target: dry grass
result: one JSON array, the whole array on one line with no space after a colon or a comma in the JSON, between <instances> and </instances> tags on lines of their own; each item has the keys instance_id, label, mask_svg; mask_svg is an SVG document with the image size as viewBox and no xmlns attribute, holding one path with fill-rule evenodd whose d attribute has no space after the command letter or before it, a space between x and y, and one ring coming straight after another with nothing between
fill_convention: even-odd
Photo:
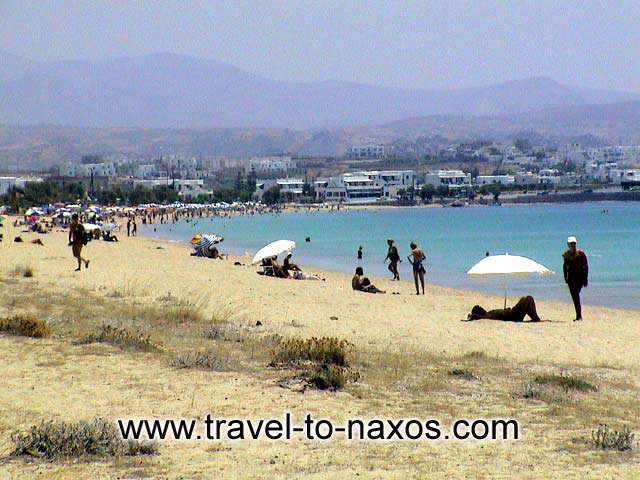
<instances>
[{"instance_id":1,"label":"dry grass","mask_svg":"<svg viewBox=\"0 0 640 480\"><path fill-rule=\"evenodd\" d=\"M28 432L14 434L12 437L15 447L12 454L18 456L42 457L51 460L66 458L77 458L89 460L93 457L103 457L149 455L157 453L157 447L154 443L134 441L124 441L114 423L101 418L95 418L90 421L82 421L71 423L48 421L32 427Z\"/></svg>"},{"instance_id":2,"label":"dry grass","mask_svg":"<svg viewBox=\"0 0 640 480\"><path fill-rule=\"evenodd\" d=\"M15 266L11 273L15 276L20 276L26 278L31 278L35 276L35 272L34 268L30 265L18 265L16 266Z\"/></svg>"},{"instance_id":3,"label":"dry grass","mask_svg":"<svg viewBox=\"0 0 640 480\"><path fill-rule=\"evenodd\" d=\"M82 344L97 343L107 343L121 348L125 350L134 350L148 352L152 352L162 350L159 346L154 343L148 335L138 330L130 330L123 328L116 327L108 325L103 325L101 329L96 333L88 335L83 338L78 342Z\"/></svg>"},{"instance_id":4,"label":"dry grass","mask_svg":"<svg viewBox=\"0 0 640 480\"><path fill-rule=\"evenodd\" d=\"M539 375L534 378L534 383L541 385L547 385L559 387L566 391L593 392L598 391L598 387L595 385L585 380L574 375L570 375L542 374L544 375Z\"/></svg>"},{"instance_id":5,"label":"dry grass","mask_svg":"<svg viewBox=\"0 0 640 480\"><path fill-rule=\"evenodd\" d=\"M229 359L221 357L218 353L211 351L205 352L197 352L180 354L173 359L172 366L181 369L189 369L194 368L222 372L238 370L238 366L233 364Z\"/></svg>"},{"instance_id":6,"label":"dry grass","mask_svg":"<svg viewBox=\"0 0 640 480\"><path fill-rule=\"evenodd\" d=\"M50 327L46 322L31 314L19 314L4 319L0 319L0 331L14 335L36 338L45 338L50 336L52 332Z\"/></svg>"},{"instance_id":7,"label":"dry grass","mask_svg":"<svg viewBox=\"0 0 640 480\"><path fill-rule=\"evenodd\" d=\"M349 365L349 357L353 354L354 346L350 342L333 337L325 337L319 338L314 337L307 339L292 338L283 340L273 352L271 366L294 365L299 365L305 362L313 362L323 364L330 364L344 367Z\"/></svg>"},{"instance_id":8,"label":"dry grass","mask_svg":"<svg viewBox=\"0 0 640 480\"><path fill-rule=\"evenodd\" d=\"M592 431L592 443L595 448L606 450L629 451L633 449L635 435L633 434L628 426L624 426L621 430L612 430L605 424L601 424L598 428Z\"/></svg>"}]
</instances>

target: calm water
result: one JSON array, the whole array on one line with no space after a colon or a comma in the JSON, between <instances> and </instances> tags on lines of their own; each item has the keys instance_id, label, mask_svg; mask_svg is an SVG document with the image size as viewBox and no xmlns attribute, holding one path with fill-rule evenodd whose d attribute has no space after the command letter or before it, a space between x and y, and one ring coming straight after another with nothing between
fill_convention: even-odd
<instances>
[{"instance_id":1,"label":"calm water","mask_svg":"<svg viewBox=\"0 0 640 480\"><path fill-rule=\"evenodd\" d=\"M640 203L608 202L576 204L541 204L522 206L471 208L408 208L326 213L299 213L279 215L245 216L227 219L213 218L178 223L145 228L144 234L170 239L188 241L195 232L216 233L225 236L224 251L237 254L252 253L273 240L288 239L296 241L295 260L311 272L313 267L351 272L357 264L356 252L359 245L363 245L365 273L371 276L389 275L383 263L386 252L386 238L395 238L404 262L399 266L403 280L412 280L411 268L406 259L409 241L416 241L427 253L427 282L497 293L504 291L498 280L470 278L464 273L488 251L492 254L505 253L528 256L557 272L552 276L509 280L509 293L513 295L528 293L538 297L570 301L568 292L563 282L561 255L568 235L577 235L581 249L588 254L590 266L590 284L583 294L583 303L640 309ZM311 242L305 242L305 237L311 237Z\"/></svg>"}]
</instances>

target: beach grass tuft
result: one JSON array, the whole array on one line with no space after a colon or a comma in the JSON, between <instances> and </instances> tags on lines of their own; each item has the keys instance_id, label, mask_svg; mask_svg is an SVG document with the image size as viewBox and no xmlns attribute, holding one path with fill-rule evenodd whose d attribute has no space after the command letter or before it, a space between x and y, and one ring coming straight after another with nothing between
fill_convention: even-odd
<instances>
[{"instance_id":1,"label":"beach grass tuft","mask_svg":"<svg viewBox=\"0 0 640 480\"><path fill-rule=\"evenodd\" d=\"M51 335L51 329L47 322L31 314L18 314L0 320L0 331L14 335L36 338L45 338Z\"/></svg>"},{"instance_id":2,"label":"beach grass tuft","mask_svg":"<svg viewBox=\"0 0 640 480\"><path fill-rule=\"evenodd\" d=\"M606 424L602 424L592 431L591 442L594 447L605 450L630 451L633 449L635 435L631 431L628 426L624 426L621 430L612 430Z\"/></svg>"},{"instance_id":3,"label":"beach grass tuft","mask_svg":"<svg viewBox=\"0 0 640 480\"><path fill-rule=\"evenodd\" d=\"M192 369L194 368L221 372L237 370L228 359L221 358L216 352L210 351L204 352L190 352L178 355L172 360L172 366L181 369Z\"/></svg>"},{"instance_id":4,"label":"beach grass tuft","mask_svg":"<svg viewBox=\"0 0 640 480\"><path fill-rule=\"evenodd\" d=\"M272 354L271 366L286 365L297 365L307 362L313 362L323 364L330 364L340 366L348 366L349 362L349 358L353 351L354 346L346 340L333 337L313 337L307 339L293 338L282 340Z\"/></svg>"},{"instance_id":5,"label":"beach grass tuft","mask_svg":"<svg viewBox=\"0 0 640 480\"><path fill-rule=\"evenodd\" d=\"M534 383L541 385L547 385L559 387L566 391L594 392L598 391L598 387L595 385L585 380L573 375L542 374L534 377Z\"/></svg>"},{"instance_id":6,"label":"beach grass tuft","mask_svg":"<svg viewBox=\"0 0 640 480\"><path fill-rule=\"evenodd\" d=\"M307 369L302 373L301 377L306 381L308 385L321 390L330 390L334 391L343 388L348 381L357 382L361 374L353 369L340 366L328 364L322 364Z\"/></svg>"},{"instance_id":7,"label":"beach grass tuft","mask_svg":"<svg viewBox=\"0 0 640 480\"><path fill-rule=\"evenodd\" d=\"M138 330L131 330L124 328L116 327L109 325L103 325L97 333L88 335L81 339L78 343L82 344L95 343L106 343L117 346L123 349L151 352L160 350L160 347L153 342L149 336Z\"/></svg>"},{"instance_id":8,"label":"beach grass tuft","mask_svg":"<svg viewBox=\"0 0 640 480\"><path fill-rule=\"evenodd\" d=\"M31 278L35 276L35 269L30 265L18 265L12 270L12 274L15 276L21 276L25 278Z\"/></svg>"},{"instance_id":9,"label":"beach grass tuft","mask_svg":"<svg viewBox=\"0 0 640 480\"><path fill-rule=\"evenodd\" d=\"M464 368L453 368L448 372L449 376L450 376L464 380L472 381L473 380L477 380L478 378L472 371Z\"/></svg>"},{"instance_id":10,"label":"beach grass tuft","mask_svg":"<svg viewBox=\"0 0 640 480\"><path fill-rule=\"evenodd\" d=\"M45 458L51 460L67 458L102 457L149 455L156 454L158 450L156 444L150 442L130 441L123 440L115 424L102 418L97 417L89 421L80 421L72 423L47 421L33 427L27 432L13 434L12 439L14 446L13 455Z\"/></svg>"}]
</instances>

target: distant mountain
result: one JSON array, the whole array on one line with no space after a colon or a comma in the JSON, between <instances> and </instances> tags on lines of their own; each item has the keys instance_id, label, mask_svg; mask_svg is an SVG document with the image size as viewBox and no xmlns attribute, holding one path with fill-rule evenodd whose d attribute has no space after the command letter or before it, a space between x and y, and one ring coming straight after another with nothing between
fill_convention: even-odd
<instances>
[{"instance_id":1,"label":"distant mountain","mask_svg":"<svg viewBox=\"0 0 640 480\"><path fill-rule=\"evenodd\" d=\"M388 123L370 130L369 134L379 138L395 138L399 137L412 138L427 135L440 135L451 139L488 138L508 138L523 132L530 132L548 138L566 138L587 135L593 135L607 142L640 144L640 101L630 101L598 105L563 106L528 112L486 116L436 115L410 118Z\"/></svg>"},{"instance_id":2,"label":"distant mountain","mask_svg":"<svg viewBox=\"0 0 640 480\"><path fill-rule=\"evenodd\" d=\"M0 123L25 125L56 124L68 126L166 128L258 127L298 129L377 125L410 117L433 115L496 116L558 107L591 105L640 99L638 94L593 90L563 85L544 77L513 81L491 86L446 91L407 90L336 81L308 83L279 82L252 74L225 63L182 55L164 54L96 61L34 62L0 52Z\"/></svg>"}]
</instances>

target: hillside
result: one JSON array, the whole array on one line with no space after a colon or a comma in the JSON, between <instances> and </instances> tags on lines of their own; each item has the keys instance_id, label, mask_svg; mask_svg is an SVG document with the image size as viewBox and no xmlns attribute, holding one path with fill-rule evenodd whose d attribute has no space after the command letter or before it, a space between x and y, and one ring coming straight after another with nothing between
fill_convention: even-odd
<instances>
[{"instance_id":1,"label":"hillside","mask_svg":"<svg viewBox=\"0 0 640 480\"><path fill-rule=\"evenodd\" d=\"M95 61L34 62L0 52L0 123L25 125L44 124L91 127L186 128L226 128L235 127L309 129L383 124L405 118L438 114L469 115L504 115L555 107L586 105L640 99L640 95L616 92L598 91L563 85L544 77L512 81L490 86L453 90L408 90L337 81L306 83L281 82L262 77L218 61L173 54L160 54Z\"/></svg>"}]
</instances>

